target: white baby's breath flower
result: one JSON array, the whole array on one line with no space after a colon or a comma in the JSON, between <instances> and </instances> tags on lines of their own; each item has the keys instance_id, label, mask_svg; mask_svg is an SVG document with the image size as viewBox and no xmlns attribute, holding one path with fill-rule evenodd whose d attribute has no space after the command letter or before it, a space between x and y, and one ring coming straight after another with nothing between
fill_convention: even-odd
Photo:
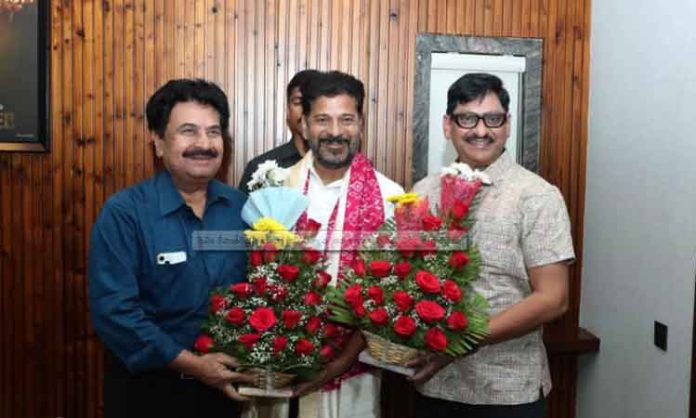
<instances>
[{"instance_id":1,"label":"white baby's breath flower","mask_svg":"<svg viewBox=\"0 0 696 418\"><path fill-rule=\"evenodd\" d=\"M288 169L277 167L267 172L267 176L268 180L273 184L277 186L281 186L285 184L288 176Z\"/></svg>"},{"instance_id":2,"label":"white baby's breath flower","mask_svg":"<svg viewBox=\"0 0 696 418\"><path fill-rule=\"evenodd\" d=\"M251 180L247 183L247 187L252 191L267 187L280 187L284 185L287 179L288 174L288 170L280 167L275 160L266 160L258 166L257 170L252 175Z\"/></svg>"},{"instance_id":3,"label":"white baby's breath flower","mask_svg":"<svg viewBox=\"0 0 696 418\"><path fill-rule=\"evenodd\" d=\"M451 166L447 166L447 167L442 168L441 176L451 175L453 176L457 176L459 173L459 171L455 168Z\"/></svg>"},{"instance_id":4,"label":"white baby's breath flower","mask_svg":"<svg viewBox=\"0 0 696 418\"><path fill-rule=\"evenodd\" d=\"M455 162L446 167L442 168L441 176L451 175L456 176L468 181L473 181L478 180L485 184L490 184L491 182L489 176L485 173L477 169L473 169L467 164L459 162Z\"/></svg>"}]
</instances>

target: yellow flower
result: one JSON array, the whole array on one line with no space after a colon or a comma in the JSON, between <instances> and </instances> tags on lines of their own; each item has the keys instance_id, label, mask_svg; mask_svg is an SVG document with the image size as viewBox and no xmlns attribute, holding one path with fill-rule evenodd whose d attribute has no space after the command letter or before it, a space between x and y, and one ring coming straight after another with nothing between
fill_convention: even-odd
<instances>
[{"instance_id":1,"label":"yellow flower","mask_svg":"<svg viewBox=\"0 0 696 418\"><path fill-rule=\"evenodd\" d=\"M301 241L301 238L292 232L287 230L283 224L271 218L263 217L258 220L252 225L252 229L244 232L246 237L253 243L261 245L267 242L273 242L280 249L288 245Z\"/></svg>"},{"instance_id":2,"label":"yellow flower","mask_svg":"<svg viewBox=\"0 0 696 418\"><path fill-rule=\"evenodd\" d=\"M267 231L245 230L244 233L247 239L253 243L262 244L266 242L267 236Z\"/></svg>"},{"instance_id":3,"label":"yellow flower","mask_svg":"<svg viewBox=\"0 0 696 418\"><path fill-rule=\"evenodd\" d=\"M275 231L271 233L274 240L277 240L278 247L281 248L301 241L301 238L297 235L289 231Z\"/></svg>"},{"instance_id":4,"label":"yellow flower","mask_svg":"<svg viewBox=\"0 0 696 418\"><path fill-rule=\"evenodd\" d=\"M287 229L284 225L277 221L271 218L267 217L262 217L255 222L252 226L253 229L257 231L286 231Z\"/></svg>"},{"instance_id":5,"label":"yellow flower","mask_svg":"<svg viewBox=\"0 0 696 418\"><path fill-rule=\"evenodd\" d=\"M393 195L388 197L387 200L392 203L395 203L400 206L407 205L419 202L421 199L417 193L411 192L410 193L406 193L398 195Z\"/></svg>"}]
</instances>

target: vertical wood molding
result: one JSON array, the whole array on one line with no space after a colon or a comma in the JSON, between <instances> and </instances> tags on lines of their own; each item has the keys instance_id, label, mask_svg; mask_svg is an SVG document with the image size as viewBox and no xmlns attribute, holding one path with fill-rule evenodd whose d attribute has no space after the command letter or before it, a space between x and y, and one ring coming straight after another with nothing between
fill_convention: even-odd
<instances>
[{"instance_id":1,"label":"vertical wood molding","mask_svg":"<svg viewBox=\"0 0 696 418\"><path fill-rule=\"evenodd\" d=\"M229 96L232 113L230 124L235 147L227 180L236 183L248 159L287 140L285 121L285 86L296 71L306 68L337 69L357 75L367 86L364 150L382 172L407 187L411 187L412 135L416 32L427 32L483 36L543 37L544 53L540 170L543 176L560 188L568 204L578 258L582 251L589 68L590 0L84 0L62 1L51 1L51 151L48 155L0 153L0 325L4 335L0 344L0 417L55 417L88 418L100 416L102 349L88 320L86 258L90 228L105 199L115 191L150 176L155 170L145 120L144 103L158 86L173 77L204 77L219 83ZM571 356L552 358L554 389L549 417L574 417L576 360ZM577 332L580 289L580 259L571 269L570 311L563 318L546 327L547 334L570 336ZM385 400L394 416L399 416L399 392L390 392Z\"/></svg>"}]
</instances>

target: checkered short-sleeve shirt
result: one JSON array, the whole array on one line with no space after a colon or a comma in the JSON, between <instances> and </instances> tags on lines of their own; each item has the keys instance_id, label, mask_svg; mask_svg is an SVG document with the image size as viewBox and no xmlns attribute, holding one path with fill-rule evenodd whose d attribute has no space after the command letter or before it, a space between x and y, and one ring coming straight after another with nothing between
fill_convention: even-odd
<instances>
[{"instance_id":1,"label":"checkered short-sleeve shirt","mask_svg":"<svg viewBox=\"0 0 696 418\"><path fill-rule=\"evenodd\" d=\"M531 291L527 268L561 262L571 262L575 257L571 238L569 217L563 198L557 188L514 162L506 151L485 171L493 182L483 188L479 202L472 215L475 221L470 234L481 254L482 264L479 277L473 288L488 300L491 315L501 312L529 295ZM424 395L463 403L511 405L532 402L538 399L540 390L546 395L552 389L547 358L542 339L542 331L538 329L522 337L483 347L477 352L452 363L419 388ZM440 174L427 177L416 184L413 191L429 197L430 202L437 204L440 200Z\"/></svg>"}]
</instances>

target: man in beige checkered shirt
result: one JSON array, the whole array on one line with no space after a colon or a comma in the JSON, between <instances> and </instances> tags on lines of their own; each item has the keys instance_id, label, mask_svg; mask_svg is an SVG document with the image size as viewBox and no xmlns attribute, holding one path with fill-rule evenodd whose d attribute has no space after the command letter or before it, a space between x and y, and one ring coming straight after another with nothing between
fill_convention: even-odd
<instances>
[{"instance_id":1,"label":"man in beige checkered shirt","mask_svg":"<svg viewBox=\"0 0 696 418\"><path fill-rule=\"evenodd\" d=\"M490 333L477 352L457 360L447 357L420 358L414 378L420 392L416 409L418 417L435 417L540 418L545 415L547 396L551 388L547 358L542 339L541 325L563 314L567 307L568 265L574 258L568 214L562 197L557 188L514 162L505 148L510 129L509 96L498 77L488 74L466 74L449 88L447 110L443 120L444 133L457 150L459 160L484 171L493 183L483 188L479 204L473 214L474 220L471 236L481 252L482 266L479 278L474 284L474 289L487 298L490 308ZM440 176L436 173L415 184L414 191L429 196L431 202L440 202Z\"/></svg>"}]
</instances>

